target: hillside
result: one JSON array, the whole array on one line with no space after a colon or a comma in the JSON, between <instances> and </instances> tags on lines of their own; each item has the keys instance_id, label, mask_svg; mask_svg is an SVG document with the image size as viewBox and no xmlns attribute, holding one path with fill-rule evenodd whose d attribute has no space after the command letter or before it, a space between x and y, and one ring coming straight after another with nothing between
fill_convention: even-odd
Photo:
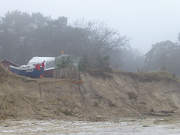
<instances>
[{"instance_id":1,"label":"hillside","mask_svg":"<svg viewBox=\"0 0 180 135\"><path fill-rule=\"evenodd\" d=\"M49 118L64 119L89 120L106 120L124 116L128 117L135 116L151 115L178 114L180 110L180 82L172 76L166 73L126 73L118 72L101 74L97 72L87 73L81 74L81 76L83 83L79 85L72 81L68 80L42 79L33 79L17 76L10 73L0 66L0 119L38 119L51 119Z\"/></svg>"}]
</instances>

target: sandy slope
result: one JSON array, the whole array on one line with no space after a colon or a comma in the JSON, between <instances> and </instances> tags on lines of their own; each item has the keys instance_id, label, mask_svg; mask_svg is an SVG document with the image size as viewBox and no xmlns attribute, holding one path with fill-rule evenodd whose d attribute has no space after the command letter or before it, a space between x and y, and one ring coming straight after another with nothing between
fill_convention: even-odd
<instances>
[{"instance_id":1,"label":"sandy slope","mask_svg":"<svg viewBox=\"0 0 180 135\"><path fill-rule=\"evenodd\" d=\"M97 73L81 74L81 76L83 83L79 85L73 81L67 80L43 79L38 80L16 76L6 71L0 67L0 118L3 119L13 118L20 119L28 119L32 118L39 119L47 119L51 118L81 120L91 120L95 121L113 119L122 116L128 116L157 115L168 115L174 113L178 114L180 106L180 83L175 79L164 73L155 74L149 73L141 74L143 73L119 73L121 72L101 74Z\"/></svg>"}]
</instances>

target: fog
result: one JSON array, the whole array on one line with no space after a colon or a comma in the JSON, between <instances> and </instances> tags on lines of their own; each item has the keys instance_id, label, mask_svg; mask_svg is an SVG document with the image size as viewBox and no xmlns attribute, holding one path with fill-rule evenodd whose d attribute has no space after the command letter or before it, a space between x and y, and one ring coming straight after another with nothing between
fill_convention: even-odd
<instances>
[{"instance_id":1,"label":"fog","mask_svg":"<svg viewBox=\"0 0 180 135\"><path fill-rule=\"evenodd\" d=\"M179 61L180 55L180 15L179 0L153 0L149 1L145 0L108 0L78 0L74 1L66 0L50 0L52 1L34 0L28 1L23 0L13 1L7 0L3 2L0 2L1 6L0 13L0 59L8 59L20 65L22 64L26 64L28 60L35 56L47 56L56 57L60 55L60 50L63 50L68 55L79 57L81 61L82 70L97 69L106 71L119 70L134 72L141 71L145 72L154 71L167 71L176 75L180 76L180 66Z\"/></svg>"},{"instance_id":2,"label":"fog","mask_svg":"<svg viewBox=\"0 0 180 135\"><path fill-rule=\"evenodd\" d=\"M65 16L69 18L73 22L76 20L82 19L97 21L102 22L115 29L119 31L122 35L126 35L130 40L131 45L139 50L144 53L150 49L152 44L160 41L170 39L168 40L176 41L179 32L180 26L180 7L179 9L180 1L178 0L143 0L97 0L78 0L74 1L70 0L53 0L49 1L39 0L30 0L32 1L22 0L15 1L9 0L0 2L1 7L0 11L0 15L4 15L8 11L17 10L24 11L29 13L34 12L40 12L44 14L44 15L56 17L61 16Z\"/></svg>"}]
</instances>

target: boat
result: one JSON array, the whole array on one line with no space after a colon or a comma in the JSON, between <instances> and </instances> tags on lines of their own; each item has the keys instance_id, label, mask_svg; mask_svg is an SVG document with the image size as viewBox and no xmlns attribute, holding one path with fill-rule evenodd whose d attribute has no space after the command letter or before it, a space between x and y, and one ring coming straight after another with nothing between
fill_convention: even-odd
<instances>
[{"instance_id":1,"label":"boat","mask_svg":"<svg viewBox=\"0 0 180 135\"><path fill-rule=\"evenodd\" d=\"M44 71L44 63L40 64L35 64L23 65L19 67L11 66L10 67L10 71L16 74L23 76L34 78L40 78Z\"/></svg>"},{"instance_id":2,"label":"boat","mask_svg":"<svg viewBox=\"0 0 180 135\"><path fill-rule=\"evenodd\" d=\"M28 61L27 65L32 65L42 63L44 62L45 67L44 68L45 71L51 70L55 69L55 57L41 57L35 56L37 57L34 57Z\"/></svg>"},{"instance_id":3,"label":"boat","mask_svg":"<svg viewBox=\"0 0 180 135\"><path fill-rule=\"evenodd\" d=\"M43 72L42 76L48 78L52 78L54 73L55 67L55 57L40 57L36 56L36 57L31 58L28 63L28 65L36 64L41 63L45 62L44 63L45 67L44 68L44 74Z\"/></svg>"}]
</instances>

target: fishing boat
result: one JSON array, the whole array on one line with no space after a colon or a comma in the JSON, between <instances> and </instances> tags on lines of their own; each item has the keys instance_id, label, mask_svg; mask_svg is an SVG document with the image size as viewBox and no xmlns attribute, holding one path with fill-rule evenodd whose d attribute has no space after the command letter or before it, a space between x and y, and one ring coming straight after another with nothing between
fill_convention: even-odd
<instances>
[{"instance_id":1,"label":"fishing boat","mask_svg":"<svg viewBox=\"0 0 180 135\"><path fill-rule=\"evenodd\" d=\"M44 63L40 64L33 64L23 65L19 67L11 66L10 67L10 71L16 74L29 77L34 78L40 78L44 71Z\"/></svg>"}]
</instances>

